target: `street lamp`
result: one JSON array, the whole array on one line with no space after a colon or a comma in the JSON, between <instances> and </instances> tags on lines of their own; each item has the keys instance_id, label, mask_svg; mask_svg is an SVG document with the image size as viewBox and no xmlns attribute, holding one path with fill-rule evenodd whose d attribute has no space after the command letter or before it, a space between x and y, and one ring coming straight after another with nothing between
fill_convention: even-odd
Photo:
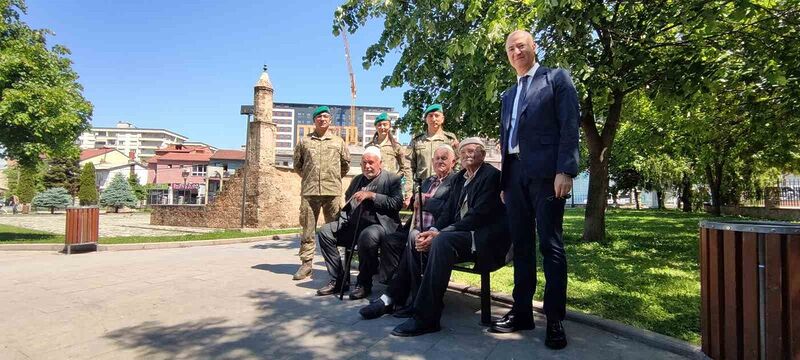
<instances>
[{"instance_id":1,"label":"street lamp","mask_svg":"<svg viewBox=\"0 0 800 360\"><path fill-rule=\"evenodd\" d=\"M191 172L188 168L183 167L182 173L181 174L183 178L184 184L183 190L184 194L184 204L187 203L187 191L186 193L187 185L187 178L190 176Z\"/></svg>"}]
</instances>

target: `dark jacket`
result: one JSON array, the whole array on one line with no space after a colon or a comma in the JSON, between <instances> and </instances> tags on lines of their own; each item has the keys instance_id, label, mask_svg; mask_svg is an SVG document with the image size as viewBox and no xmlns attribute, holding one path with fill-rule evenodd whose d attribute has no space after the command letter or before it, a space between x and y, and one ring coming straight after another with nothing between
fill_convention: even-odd
<instances>
[{"instance_id":1,"label":"dark jacket","mask_svg":"<svg viewBox=\"0 0 800 360\"><path fill-rule=\"evenodd\" d=\"M400 224L399 212L403 204L403 198L400 177L387 171L382 170L378 177L367 185L367 190L377 193L375 199L364 201L360 206L367 206L374 211L379 222L383 227L387 234L395 232ZM349 200L357 192L362 189L357 188L364 175L359 175L354 177L345 193L345 198ZM353 216L352 202L349 201L341 211L348 217Z\"/></svg>"},{"instance_id":2,"label":"dark jacket","mask_svg":"<svg viewBox=\"0 0 800 360\"><path fill-rule=\"evenodd\" d=\"M442 182L436 190L432 197L428 199L423 207L423 211L431 213L434 219L437 219L443 211L448 200L453 181L456 177L456 173L451 173L441 181ZM421 186L422 193L427 193L435 179L435 175L424 180Z\"/></svg>"},{"instance_id":3,"label":"dark jacket","mask_svg":"<svg viewBox=\"0 0 800 360\"><path fill-rule=\"evenodd\" d=\"M537 178L553 178L558 173L565 173L575 177L578 172L578 144L580 115L577 93L568 73L562 69L553 69L539 66L526 93L527 105L522 111L517 122L519 126L517 133L520 159L526 169L533 169L529 176ZM508 133L518 84L514 85L501 95L501 153L504 160L508 153Z\"/></svg>"},{"instance_id":4,"label":"dark jacket","mask_svg":"<svg viewBox=\"0 0 800 360\"><path fill-rule=\"evenodd\" d=\"M441 215L437 219L434 227L443 232L450 231L464 231L473 232L476 250L475 268L479 270L486 270L493 271L505 265L507 254L511 245L508 226L505 214L505 208L500 199L500 171L485 162L479 169L469 185L465 190L465 170L458 171L453 180L449 198ZM460 215L460 209L466 195L469 210L462 218Z\"/></svg>"}]
</instances>

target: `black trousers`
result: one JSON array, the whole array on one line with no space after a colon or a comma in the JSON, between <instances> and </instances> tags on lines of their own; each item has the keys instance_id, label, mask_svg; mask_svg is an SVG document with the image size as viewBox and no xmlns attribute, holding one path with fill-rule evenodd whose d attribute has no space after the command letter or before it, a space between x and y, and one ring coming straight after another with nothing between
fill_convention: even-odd
<instances>
[{"instance_id":1,"label":"black trousers","mask_svg":"<svg viewBox=\"0 0 800 360\"><path fill-rule=\"evenodd\" d=\"M360 224L359 229L354 229L355 225L349 222L340 229L340 222L336 221L322 225L317 235L320 248L325 261L330 278L339 281L345 280L338 278L343 274L341 256L337 246L350 247L353 241L354 236L356 236L357 250L359 258L359 273L357 277L357 283L366 287L372 287L372 278L378 271L380 262L384 272L391 274L395 271L397 264L400 254L399 246L395 243L387 240L385 229L379 224ZM383 255L379 261L379 252Z\"/></svg>"},{"instance_id":2,"label":"black trousers","mask_svg":"<svg viewBox=\"0 0 800 360\"><path fill-rule=\"evenodd\" d=\"M504 198L514 250L514 284L513 295L514 303L512 311L519 316L532 316L532 300L537 285L535 244L537 232L539 237L539 249L543 257L543 266L545 278L544 311L549 320L563 320L566 312L567 266L563 240L563 214L566 200L554 198L554 178L532 178L529 173L535 169L526 169L519 160L507 155L505 160L504 189Z\"/></svg>"},{"instance_id":3,"label":"black trousers","mask_svg":"<svg viewBox=\"0 0 800 360\"><path fill-rule=\"evenodd\" d=\"M447 287L453 267L456 263L474 260L472 253L472 237L470 232L460 231L449 231L440 233L433 241L429 250L428 259L417 295L414 304L414 318L425 324L439 324L443 307L443 297Z\"/></svg>"},{"instance_id":4,"label":"black trousers","mask_svg":"<svg viewBox=\"0 0 800 360\"><path fill-rule=\"evenodd\" d=\"M386 295L390 297L394 303L399 305L412 304L414 300L421 281L422 271L427 261L428 252L422 253L418 252L415 245L416 239L416 235L420 232L414 229L409 232L404 230L388 235L395 241L405 241L405 245L399 264L395 273L389 282L386 291ZM410 298L410 302L406 300Z\"/></svg>"}]
</instances>

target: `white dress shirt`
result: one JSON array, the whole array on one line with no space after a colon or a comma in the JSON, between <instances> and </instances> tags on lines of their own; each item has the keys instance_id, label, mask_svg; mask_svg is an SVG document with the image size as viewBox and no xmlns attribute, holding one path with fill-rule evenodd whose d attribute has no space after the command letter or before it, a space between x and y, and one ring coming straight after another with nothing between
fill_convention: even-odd
<instances>
[{"instance_id":1,"label":"white dress shirt","mask_svg":"<svg viewBox=\"0 0 800 360\"><path fill-rule=\"evenodd\" d=\"M519 153L519 146L513 147L511 145L511 134L513 134L513 130L516 126L519 98L520 100L520 94L526 94L528 89L532 83L535 72L539 69L539 63L535 62L531 69L523 76L517 76L517 83L519 84L520 79L524 76L529 76L527 83L527 87L523 90L519 85L517 88L513 105L511 116L509 132L508 147L508 153L511 154ZM519 144L519 140L518 138L517 144Z\"/></svg>"}]
</instances>

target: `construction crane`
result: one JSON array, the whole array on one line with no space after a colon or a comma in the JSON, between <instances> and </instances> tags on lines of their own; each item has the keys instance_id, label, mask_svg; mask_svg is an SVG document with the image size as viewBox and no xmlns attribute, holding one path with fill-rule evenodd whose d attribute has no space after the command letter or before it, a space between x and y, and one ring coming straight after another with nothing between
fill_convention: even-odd
<instances>
[{"instance_id":1,"label":"construction crane","mask_svg":"<svg viewBox=\"0 0 800 360\"><path fill-rule=\"evenodd\" d=\"M355 120L356 106L356 97L357 91L355 78L351 60L349 43L346 30L341 32L344 44L345 50L345 56L348 70L349 74L351 95L350 120L350 126L355 128L356 124Z\"/></svg>"}]
</instances>

